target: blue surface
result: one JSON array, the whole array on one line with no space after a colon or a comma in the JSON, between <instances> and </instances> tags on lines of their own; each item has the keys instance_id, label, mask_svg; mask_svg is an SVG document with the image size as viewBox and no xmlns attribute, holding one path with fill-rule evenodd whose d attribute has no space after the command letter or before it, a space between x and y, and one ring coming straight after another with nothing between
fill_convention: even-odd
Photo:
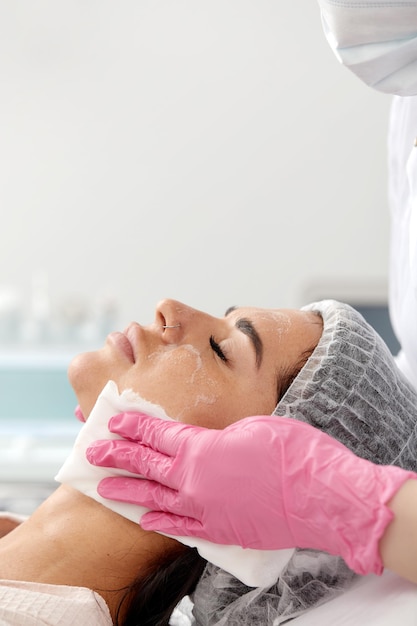
<instances>
[{"instance_id":1,"label":"blue surface","mask_svg":"<svg viewBox=\"0 0 417 626\"><path fill-rule=\"evenodd\" d=\"M74 419L74 409L77 403L75 395L68 381L67 372L69 360L65 358L57 359L49 359L33 356L11 357L7 359L3 354L0 363L0 422L23 419L37 420L60 419Z\"/></svg>"}]
</instances>

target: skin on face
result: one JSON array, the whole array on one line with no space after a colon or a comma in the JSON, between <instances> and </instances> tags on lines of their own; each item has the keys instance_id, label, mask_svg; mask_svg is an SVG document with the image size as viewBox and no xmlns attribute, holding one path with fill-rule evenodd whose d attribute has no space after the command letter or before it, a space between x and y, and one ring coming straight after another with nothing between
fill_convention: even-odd
<instances>
[{"instance_id":1,"label":"skin on face","mask_svg":"<svg viewBox=\"0 0 417 626\"><path fill-rule=\"evenodd\" d=\"M163 300L157 305L154 323L145 327L133 322L123 333L111 333L102 349L77 356L70 365L69 378L85 417L89 415L100 392L109 380L114 380L120 391L131 389L150 402L162 406L169 416L181 422L212 428L222 428L244 417L260 414L271 414L276 406L278 378L294 368L306 350L312 350L317 344L322 332L322 321L315 313L290 309L263 309L251 307L241 307L229 310L223 318L213 317L174 300Z\"/></svg>"}]
</instances>

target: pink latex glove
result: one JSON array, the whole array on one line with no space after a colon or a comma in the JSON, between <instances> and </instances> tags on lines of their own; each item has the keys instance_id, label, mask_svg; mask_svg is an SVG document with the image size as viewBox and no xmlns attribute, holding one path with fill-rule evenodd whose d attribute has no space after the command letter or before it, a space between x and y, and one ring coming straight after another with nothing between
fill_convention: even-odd
<instances>
[{"instance_id":1,"label":"pink latex glove","mask_svg":"<svg viewBox=\"0 0 417 626\"><path fill-rule=\"evenodd\" d=\"M95 465L120 468L145 476L148 480L126 477L106 478L100 482L98 490L103 497L142 505L152 510L141 518L141 527L173 535L201 537L220 544L233 544L260 549L277 549L295 547L314 548L342 556L350 568L361 574L382 573L382 564L378 549L378 543L393 516L386 504L407 479L416 475L396 467L378 466L357 457L341 444L313 427L293 419L270 416L246 418L222 430L212 430L161 420L138 414L124 413L112 418L109 424L110 430L130 440L98 441L87 450L87 458Z\"/></svg>"},{"instance_id":2,"label":"pink latex glove","mask_svg":"<svg viewBox=\"0 0 417 626\"><path fill-rule=\"evenodd\" d=\"M74 411L74 414L77 419L81 422L85 422L86 420L83 414L79 405L77 405Z\"/></svg>"}]
</instances>

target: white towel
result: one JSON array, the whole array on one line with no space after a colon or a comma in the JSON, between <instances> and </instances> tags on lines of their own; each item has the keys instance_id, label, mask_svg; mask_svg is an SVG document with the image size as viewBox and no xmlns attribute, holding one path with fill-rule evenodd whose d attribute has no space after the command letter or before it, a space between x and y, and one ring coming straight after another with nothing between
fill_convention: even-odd
<instances>
[{"instance_id":1,"label":"white towel","mask_svg":"<svg viewBox=\"0 0 417 626\"><path fill-rule=\"evenodd\" d=\"M100 439L116 439L120 438L108 430L109 419L120 412L137 410L162 419L170 419L161 407L151 404L130 390L119 393L116 385L113 381L109 381L99 397L87 421L82 427L71 453L56 476L58 482L68 484L131 521L139 522L141 517L148 509L140 506L118 502L102 498L97 492L97 484L105 477L119 475L130 475L126 471L97 467L90 464L87 460L85 454L87 447L94 441ZM248 586L257 587L266 587L273 584L293 553L293 550L268 551L244 549L239 546L227 546L212 543L202 539L187 537L174 537L179 541L188 546L196 548L202 557L232 574Z\"/></svg>"}]
</instances>

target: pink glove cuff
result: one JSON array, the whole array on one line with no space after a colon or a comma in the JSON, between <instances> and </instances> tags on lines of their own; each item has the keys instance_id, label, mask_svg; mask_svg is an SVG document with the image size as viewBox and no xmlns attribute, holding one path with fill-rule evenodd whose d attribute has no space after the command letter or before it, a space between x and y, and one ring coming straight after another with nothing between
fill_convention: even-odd
<instances>
[{"instance_id":1,"label":"pink glove cuff","mask_svg":"<svg viewBox=\"0 0 417 626\"><path fill-rule=\"evenodd\" d=\"M370 573L381 575L383 571L383 565L379 550L379 543L387 527L395 516L387 505L406 480L417 478L416 474L404 470L398 467L390 466L373 466L375 470L375 476L373 488L368 500L363 502L367 507L367 515L357 529L357 533L352 533L351 541L346 542L346 563L356 572L363 575ZM355 521L353 517L351 530L355 527Z\"/></svg>"},{"instance_id":2,"label":"pink glove cuff","mask_svg":"<svg viewBox=\"0 0 417 626\"><path fill-rule=\"evenodd\" d=\"M320 501L314 499L307 503L307 508L296 506L297 511L291 513L291 527L297 543L300 547L315 547L336 555L341 555L349 567L357 573L363 575L371 573L379 575L383 573L383 565L379 550L379 542L394 515L387 505L406 480L417 478L417 474L392 466L378 466L353 456L340 459L341 466L337 476L332 472L321 475L322 487L326 492L326 498ZM309 516L309 523L305 524L305 516ZM330 523L332 531L328 531Z\"/></svg>"}]
</instances>

